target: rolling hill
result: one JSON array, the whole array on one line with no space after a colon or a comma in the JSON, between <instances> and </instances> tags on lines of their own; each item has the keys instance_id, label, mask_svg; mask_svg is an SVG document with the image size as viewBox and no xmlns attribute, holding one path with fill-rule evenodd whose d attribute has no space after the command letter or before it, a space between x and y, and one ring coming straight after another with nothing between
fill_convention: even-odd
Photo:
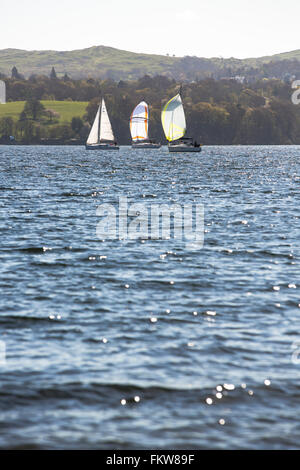
<instances>
[{"instance_id":1,"label":"rolling hill","mask_svg":"<svg viewBox=\"0 0 300 470\"><path fill-rule=\"evenodd\" d=\"M229 70L233 73L253 67L259 70L266 64L273 62L290 61L300 61L300 50L260 58L240 59L230 58L226 59L220 58L214 58L210 59L186 56L178 57L135 53L104 46L96 46L85 49L68 51L28 51L17 49L6 49L0 50L0 73L10 76L11 70L15 65L19 72L27 78L33 74L41 74L48 75L54 66L58 77L62 76L66 73L73 79L86 77L99 78L111 78L117 80L135 79L147 74L151 76L161 74L177 79L191 79L195 74L199 79L209 75L221 77L225 70Z\"/></svg>"},{"instance_id":2,"label":"rolling hill","mask_svg":"<svg viewBox=\"0 0 300 470\"><path fill-rule=\"evenodd\" d=\"M144 73L158 74L166 71L170 71L178 59L165 56L143 54L139 54L103 46L97 46L81 50L67 51L29 51L14 49L10 49L0 50L0 72L9 75L13 66L16 66L21 73L27 77L32 74L44 74L49 75L52 67L55 67L58 78L66 73L72 78L92 77L97 78L117 75L121 78L128 79L137 77Z\"/></svg>"}]
</instances>

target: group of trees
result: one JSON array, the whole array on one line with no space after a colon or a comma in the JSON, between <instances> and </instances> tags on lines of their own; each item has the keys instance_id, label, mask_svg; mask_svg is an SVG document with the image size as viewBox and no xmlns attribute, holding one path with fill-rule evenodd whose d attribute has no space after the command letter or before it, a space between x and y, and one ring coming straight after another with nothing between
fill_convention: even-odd
<instances>
[{"instance_id":1,"label":"group of trees","mask_svg":"<svg viewBox=\"0 0 300 470\"><path fill-rule=\"evenodd\" d=\"M99 85L101 81L90 78L79 80L72 80L66 73L61 79L57 78L56 72L53 66L49 76L41 75L31 75L27 80L19 72L16 67L13 67L10 79L0 73L0 79L4 80L6 84L7 96L7 101L21 101L29 99L48 100L89 101L99 95Z\"/></svg>"},{"instance_id":2,"label":"group of trees","mask_svg":"<svg viewBox=\"0 0 300 470\"><path fill-rule=\"evenodd\" d=\"M41 143L50 141L64 143L75 141L83 142L87 137L90 127L88 123L83 121L80 117L74 116L70 122L59 124L60 115L51 109L46 109L44 105L38 100L34 99L30 99L25 102L24 108L16 121L10 116L0 118L0 142L5 143L12 142L12 136L14 141L24 143Z\"/></svg>"},{"instance_id":3,"label":"group of trees","mask_svg":"<svg viewBox=\"0 0 300 470\"><path fill-rule=\"evenodd\" d=\"M56 78L54 68L50 77L32 77L27 80L20 78L6 79L8 101L27 100L17 122L8 117L0 119L0 137L14 135L17 140L27 143L55 139L65 142L75 139L79 142L85 141L97 110L100 96L104 96L116 137L120 144L130 144L129 118L134 106L143 99L150 105L150 120L149 125L150 137L165 143L160 117L162 107L168 99L177 94L181 85L164 76L145 76L136 81L88 80L72 80L66 76L61 79ZM292 90L290 84L280 80L262 80L249 84L243 84L233 80L215 80L210 78L184 84L181 92L185 109L189 135L206 144L300 144L300 106L293 105L291 101ZM53 111L45 109L40 101L48 99L75 101L89 101L85 115L80 117L75 115L70 123L59 123Z\"/></svg>"},{"instance_id":4,"label":"group of trees","mask_svg":"<svg viewBox=\"0 0 300 470\"><path fill-rule=\"evenodd\" d=\"M176 82L163 77L150 77L146 76L135 82L102 83L101 87L118 141L122 144L130 144L130 137L128 123L132 110L139 101L144 100L150 104L150 120L149 124L150 136L160 142L165 142L164 136L161 124L161 110L166 101L176 94L180 88L186 115L188 134L205 144L300 144L300 106L293 105L291 101L292 90L290 85L278 80L264 80L250 85L244 85L232 80L225 80L217 81L210 79L199 81L182 86ZM85 118L91 124L99 102L98 97L90 101Z\"/></svg>"}]
</instances>

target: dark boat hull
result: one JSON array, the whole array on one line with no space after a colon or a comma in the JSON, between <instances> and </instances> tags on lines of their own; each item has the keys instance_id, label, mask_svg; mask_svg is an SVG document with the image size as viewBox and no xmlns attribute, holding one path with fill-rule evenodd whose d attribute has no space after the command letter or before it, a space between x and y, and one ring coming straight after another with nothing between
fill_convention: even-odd
<instances>
[{"instance_id":1,"label":"dark boat hull","mask_svg":"<svg viewBox=\"0 0 300 470\"><path fill-rule=\"evenodd\" d=\"M173 153L174 152L189 152L198 153L202 151L202 148L200 147L196 147L192 145L187 145L182 144L178 145L170 145L168 146L169 152Z\"/></svg>"},{"instance_id":2,"label":"dark boat hull","mask_svg":"<svg viewBox=\"0 0 300 470\"><path fill-rule=\"evenodd\" d=\"M201 152L201 145L199 144L190 137L184 137L175 141L174 141L168 145L169 152L190 152L197 153Z\"/></svg>"},{"instance_id":3,"label":"dark boat hull","mask_svg":"<svg viewBox=\"0 0 300 470\"><path fill-rule=\"evenodd\" d=\"M145 142L146 143L139 142L141 143L132 143L132 148L135 149L157 149L161 147L161 144L157 143Z\"/></svg>"},{"instance_id":4,"label":"dark boat hull","mask_svg":"<svg viewBox=\"0 0 300 470\"><path fill-rule=\"evenodd\" d=\"M107 144L100 144L90 145L86 144L85 148L87 149L85 150L119 150L119 146L115 145Z\"/></svg>"}]
</instances>

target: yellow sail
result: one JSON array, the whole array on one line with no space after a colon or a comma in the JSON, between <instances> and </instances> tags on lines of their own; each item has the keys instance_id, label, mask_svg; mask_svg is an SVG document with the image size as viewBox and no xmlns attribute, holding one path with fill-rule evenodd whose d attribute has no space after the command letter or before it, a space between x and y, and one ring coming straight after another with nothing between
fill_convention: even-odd
<instances>
[{"instance_id":1,"label":"yellow sail","mask_svg":"<svg viewBox=\"0 0 300 470\"><path fill-rule=\"evenodd\" d=\"M161 116L162 124L167 141L173 141L179 139L184 136L186 129L186 123L184 111L181 98L179 94L178 94L166 103L162 111Z\"/></svg>"}]
</instances>

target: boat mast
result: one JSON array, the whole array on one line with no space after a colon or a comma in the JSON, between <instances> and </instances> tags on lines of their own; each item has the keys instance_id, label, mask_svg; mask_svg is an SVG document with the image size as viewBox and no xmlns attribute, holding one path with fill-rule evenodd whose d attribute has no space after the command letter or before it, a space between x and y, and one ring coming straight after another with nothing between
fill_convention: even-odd
<instances>
[{"instance_id":1,"label":"boat mast","mask_svg":"<svg viewBox=\"0 0 300 470\"><path fill-rule=\"evenodd\" d=\"M182 82L180 85L179 94L181 100L182 102Z\"/></svg>"}]
</instances>

